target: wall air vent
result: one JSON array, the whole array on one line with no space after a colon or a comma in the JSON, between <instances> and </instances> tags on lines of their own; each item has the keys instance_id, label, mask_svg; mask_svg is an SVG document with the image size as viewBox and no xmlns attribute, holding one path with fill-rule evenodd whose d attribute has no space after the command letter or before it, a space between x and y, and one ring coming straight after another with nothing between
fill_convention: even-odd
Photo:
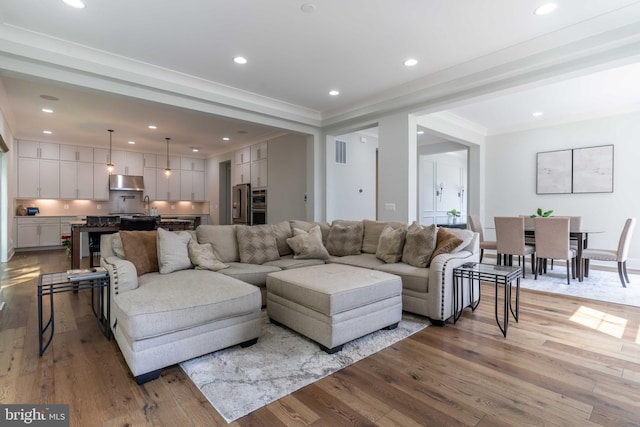
<instances>
[{"instance_id":1,"label":"wall air vent","mask_svg":"<svg viewBox=\"0 0 640 427\"><path fill-rule=\"evenodd\" d=\"M346 142L344 141L336 140L335 143L335 162L339 164L345 164L347 163L346 152Z\"/></svg>"}]
</instances>

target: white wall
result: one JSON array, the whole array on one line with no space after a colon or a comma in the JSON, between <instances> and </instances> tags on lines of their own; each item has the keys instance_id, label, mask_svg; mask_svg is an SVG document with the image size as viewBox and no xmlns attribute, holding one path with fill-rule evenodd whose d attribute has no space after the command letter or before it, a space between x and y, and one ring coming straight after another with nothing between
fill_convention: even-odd
<instances>
[{"instance_id":1,"label":"white wall","mask_svg":"<svg viewBox=\"0 0 640 427\"><path fill-rule=\"evenodd\" d=\"M9 150L8 152L0 154L0 262L7 262L14 252L14 234L15 236L13 201L15 194L15 141L12 134L3 111L0 108L0 132ZM0 88L2 92L5 90Z\"/></svg>"},{"instance_id":2,"label":"white wall","mask_svg":"<svg viewBox=\"0 0 640 427\"><path fill-rule=\"evenodd\" d=\"M615 249L625 220L629 217L640 217L640 199L637 188L640 181L640 145L638 139L640 132L640 112L532 130L487 137L486 150L485 227L493 227L493 218L497 216L531 214L538 208L545 210L553 209L555 215L582 215L584 228L604 231L589 236L589 246ZM614 144L614 192L597 194L536 195L536 152L603 145ZM634 234L630 250L629 267L640 267L640 228ZM486 239L491 239L495 236L488 230Z\"/></svg>"},{"instance_id":3,"label":"white wall","mask_svg":"<svg viewBox=\"0 0 640 427\"><path fill-rule=\"evenodd\" d=\"M378 139L372 136L359 133L352 133L345 135L338 136L327 141L327 219L330 223L333 219L351 220L376 219L376 152L378 145ZM335 162L335 140L346 141L347 164L339 164Z\"/></svg>"}]
</instances>

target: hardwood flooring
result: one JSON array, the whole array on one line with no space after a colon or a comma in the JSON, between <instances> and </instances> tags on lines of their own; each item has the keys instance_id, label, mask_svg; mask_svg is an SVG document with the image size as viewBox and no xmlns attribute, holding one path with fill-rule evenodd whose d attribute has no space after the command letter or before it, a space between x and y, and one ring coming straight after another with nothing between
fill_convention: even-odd
<instances>
[{"instance_id":1,"label":"hardwood flooring","mask_svg":"<svg viewBox=\"0 0 640 427\"><path fill-rule=\"evenodd\" d=\"M520 323L511 322L506 340L497 328L493 311L493 287L483 285L483 300L475 313L467 309L458 323L443 328L432 326L380 352L231 423L238 426L352 425L407 426L640 426L640 308L521 290ZM6 305L0 313L0 403L69 403L72 426L210 426L227 425L178 366L166 368L159 379L138 387L129 372L114 340L107 341L99 332L91 312L88 292L56 294L56 334L50 347L42 357L38 357L36 284L39 273L67 270L68 261L63 251L18 253L10 263L2 264L1 277ZM633 276L631 286L640 286L640 277Z\"/></svg>"}]
</instances>

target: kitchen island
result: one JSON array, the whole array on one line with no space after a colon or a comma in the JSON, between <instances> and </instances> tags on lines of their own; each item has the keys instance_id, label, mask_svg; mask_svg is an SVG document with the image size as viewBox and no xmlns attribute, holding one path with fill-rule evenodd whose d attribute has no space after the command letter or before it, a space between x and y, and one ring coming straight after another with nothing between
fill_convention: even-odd
<instances>
[{"instance_id":1,"label":"kitchen island","mask_svg":"<svg viewBox=\"0 0 640 427\"><path fill-rule=\"evenodd\" d=\"M79 220L77 221L69 221L71 228L71 269L76 269L80 268L81 253L80 244L80 236L82 232L97 233L107 234L108 233L115 233L120 231L120 227L119 224L110 224L106 225L102 224L98 225L88 225L86 221ZM156 222L156 229L161 228L172 231L183 230L187 230L192 222L188 220L174 219L158 219Z\"/></svg>"}]
</instances>

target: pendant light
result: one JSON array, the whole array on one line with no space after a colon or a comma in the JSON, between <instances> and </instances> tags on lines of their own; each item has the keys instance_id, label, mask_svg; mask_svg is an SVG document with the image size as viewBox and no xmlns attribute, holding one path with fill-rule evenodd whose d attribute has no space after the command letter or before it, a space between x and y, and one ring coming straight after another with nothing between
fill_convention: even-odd
<instances>
[{"instance_id":1,"label":"pendant light","mask_svg":"<svg viewBox=\"0 0 640 427\"><path fill-rule=\"evenodd\" d=\"M115 131L111 129L108 129L109 135L109 154L107 166L107 170L109 174L113 173L114 169L114 165L112 163L112 133Z\"/></svg>"},{"instance_id":2,"label":"pendant light","mask_svg":"<svg viewBox=\"0 0 640 427\"><path fill-rule=\"evenodd\" d=\"M166 162L165 175L168 176L171 174L171 170L169 166L169 142L171 138L166 137L167 145L167 151Z\"/></svg>"}]
</instances>

